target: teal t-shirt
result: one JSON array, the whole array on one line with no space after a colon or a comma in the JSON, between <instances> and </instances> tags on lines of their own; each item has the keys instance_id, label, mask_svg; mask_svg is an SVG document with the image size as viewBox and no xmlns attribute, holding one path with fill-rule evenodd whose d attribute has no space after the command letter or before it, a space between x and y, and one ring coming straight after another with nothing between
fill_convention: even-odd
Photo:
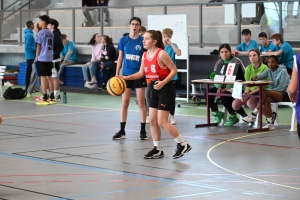
<instances>
[{"instance_id":1,"label":"teal t-shirt","mask_svg":"<svg viewBox=\"0 0 300 200\"><path fill-rule=\"evenodd\" d=\"M282 50L282 54L279 56L278 55L279 63L279 64L283 64L287 67L291 69L293 69L293 64L294 60L293 56L295 55L294 51L290 44L287 42L283 42L281 47L277 46L275 48L276 51Z\"/></svg>"},{"instance_id":2,"label":"teal t-shirt","mask_svg":"<svg viewBox=\"0 0 300 200\"><path fill-rule=\"evenodd\" d=\"M241 51L250 51L252 49L256 49L258 50L259 48L257 42L254 40L250 40L250 43L248 45L244 42L237 46L236 49L236 50Z\"/></svg>"},{"instance_id":3,"label":"teal t-shirt","mask_svg":"<svg viewBox=\"0 0 300 200\"><path fill-rule=\"evenodd\" d=\"M176 66L176 62L175 57L176 54L172 46L168 44L169 45L166 45L164 49L169 55L175 66ZM178 80L179 78L177 74L176 74L172 80ZM178 48L177 44L175 43L172 44Z\"/></svg>"},{"instance_id":4,"label":"teal t-shirt","mask_svg":"<svg viewBox=\"0 0 300 200\"><path fill-rule=\"evenodd\" d=\"M252 64L250 64L245 68L245 72L244 76L246 81L250 81L253 77L258 75L262 73L264 71L268 69L268 68L265 64L261 63L260 67L257 69L254 68ZM250 87L250 91L253 91L259 87L257 86L252 86L254 87Z\"/></svg>"}]
</instances>

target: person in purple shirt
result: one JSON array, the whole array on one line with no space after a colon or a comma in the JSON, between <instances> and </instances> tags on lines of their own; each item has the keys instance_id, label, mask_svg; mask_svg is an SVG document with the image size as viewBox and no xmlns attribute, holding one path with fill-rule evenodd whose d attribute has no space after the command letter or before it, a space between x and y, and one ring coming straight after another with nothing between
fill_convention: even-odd
<instances>
[{"instance_id":1,"label":"person in purple shirt","mask_svg":"<svg viewBox=\"0 0 300 200\"><path fill-rule=\"evenodd\" d=\"M257 42L255 40L251 40L251 31L248 29L243 29L242 31L242 35L244 42L237 46L236 49L237 50L232 50L233 54L235 55L239 54L244 55L248 55L250 50L255 49L259 50L259 48Z\"/></svg>"},{"instance_id":2,"label":"person in purple shirt","mask_svg":"<svg viewBox=\"0 0 300 200\"><path fill-rule=\"evenodd\" d=\"M54 38L53 34L51 30L46 27L50 23L50 19L48 15L43 15L39 17L39 26L42 27L42 30L38 32L37 39L36 44L37 42L36 55L36 64L38 73L41 78L41 83L43 95L43 99L39 100L41 101L36 102L37 105L44 105L55 104L56 102L54 96L54 85L51 75L52 77L52 71L53 63L52 65L53 55L53 40ZM47 92L48 85L49 85L50 91L50 99L48 99Z\"/></svg>"},{"instance_id":3,"label":"person in purple shirt","mask_svg":"<svg viewBox=\"0 0 300 200\"><path fill-rule=\"evenodd\" d=\"M299 139L300 139L300 103L299 92L300 84L299 80L300 72L299 68L300 66L300 54L298 54L292 58L294 59L294 60L292 77L289 85L287 89L287 92L289 96L292 103L296 103L296 111L297 127L297 131Z\"/></svg>"}]
</instances>

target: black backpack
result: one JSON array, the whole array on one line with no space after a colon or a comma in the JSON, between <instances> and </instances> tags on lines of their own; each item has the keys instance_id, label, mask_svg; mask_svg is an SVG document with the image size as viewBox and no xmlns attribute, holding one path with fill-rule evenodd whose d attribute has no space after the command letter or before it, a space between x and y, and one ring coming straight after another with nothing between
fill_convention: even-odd
<instances>
[{"instance_id":1,"label":"black backpack","mask_svg":"<svg viewBox=\"0 0 300 200\"><path fill-rule=\"evenodd\" d=\"M27 93L26 90L21 89L23 88L14 88L14 89L10 87L8 88L7 88L3 95L4 98L7 99L24 99L22 98L26 97Z\"/></svg>"}]
</instances>

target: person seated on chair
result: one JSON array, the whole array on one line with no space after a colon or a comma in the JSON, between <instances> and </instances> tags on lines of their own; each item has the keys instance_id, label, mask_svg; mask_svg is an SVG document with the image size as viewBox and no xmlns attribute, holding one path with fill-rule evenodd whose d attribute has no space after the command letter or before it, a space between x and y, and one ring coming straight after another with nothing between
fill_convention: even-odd
<instances>
[{"instance_id":1,"label":"person seated on chair","mask_svg":"<svg viewBox=\"0 0 300 200\"><path fill-rule=\"evenodd\" d=\"M281 65L283 65L287 68L287 72L290 74L292 73L294 60L293 56L295 55L294 51L290 44L287 42L283 41L283 38L281 34L276 33L271 36L272 42L273 43L275 47L274 51L268 52L262 52L262 55L266 55L268 56L272 55L279 56L278 61L279 59L278 63Z\"/></svg>"},{"instance_id":2,"label":"person seated on chair","mask_svg":"<svg viewBox=\"0 0 300 200\"><path fill-rule=\"evenodd\" d=\"M258 50L254 49L249 51L249 56L250 64L245 68L245 72L244 76L246 81L250 81L252 77L257 76L257 75L262 73L268 69L268 67L260 61L260 53ZM232 106L234 110L239 110L246 103L248 107L253 110L257 107L258 103L258 101L257 97L244 97L241 99L235 99L232 104ZM251 87L247 87L244 91L244 95L248 94L257 95L259 92L259 87L257 86L253 86ZM242 116L246 118L247 115Z\"/></svg>"},{"instance_id":3,"label":"person seated on chair","mask_svg":"<svg viewBox=\"0 0 300 200\"><path fill-rule=\"evenodd\" d=\"M275 46L274 46L273 42L269 42L267 35L265 32L261 32L258 36L261 44L260 53L265 52L267 52L275 50ZM266 66L267 64L267 57L265 58L263 58L263 62Z\"/></svg>"},{"instance_id":4,"label":"person seated on chair","mask_svg":"<svg viewBox=\"0 0 300 200\"><path fill-rule=\"evenodd\" d=\"M283 66L278 64L278 58L272 54L268 59L268 67L270 67L260 74L253 77L252 80L263 80L268 78L271 82L268 89L264 91L262 97L261 101L263 106L263 113L266 117L267 123L263 128L269 128L269 130L274 130L274 122L276 118L277 113L271 111L271 102L290 102L290 100L287 91L290 82L290 78L285 66ZM259 105L254 109L251 114L243 118L243 120L250 123L255 121L257 114L259 110Z\"/></svg>"},{"instance_id":5,"label":"person seated on chair","mask_svg":"<svg viewBox=\"0 0 300 200\"><path fill-rule=\"evenodd\" d=\"M255 40L251 40L251 31L248 29L243 29L242 31L242 35L244 42L237 46L236 48L237 49L232 51L234 55L240 54L243 55L248 55L250 50L253 49L259 49L257 42Z\"/></svg>"},{"instance_id":6,"label":"person seated on chair","mask_svg":"<svg viewBox=\"0 0 300 200\"><path fill-rule=\"evenodd\" d=\"M106 71L106 72L103 83L101 87L102 89L106 89L106 84L110 78L111 77L115 75L116 71L116 64L115 62L118 58L118 56L115 48L112 42L112 38L108 37L107 35L103 35L102 38L103 47L102 49L102 53L101 57L99 61L101 64L101 70L102 74L105 67ZM92 70L96 70L98 69L92 68Z\"/></svg>"},{"instance_id":7,"label":"person seated on chair","mask_svg":"<svg viewBox=\"0 0 300 200\"><path fill-rule=\"evenodd\" d=\"M95 33L89 42L89 43L87 44L92 46L92 56L91 61L87 63L82 67L83 75L85 82L84 87L92 89L96 89L98 88L97 83L96 75L95 71L92 70L92 68L98 68L99 63L98 61L100 60L102 53L102 38L100 34L99 33ZM89 73L90 73L90 77L89 78ZM91 76L91 81L89 81L90 79Z\"/></svg>"},{"instance_id":8,"label":"person seated on chair","mask_svg":"<svg viewBox=\"0 0 300 200\"><path fill-rule=\"evenodd\" d=\"M66 66L76 64L78 61L76 49L76 46L74 42L67 39L67 35L66 34L62 34L61 36L62 38L62 42L64 46L64 47L60 54L61 59L60 66L58 74L58 76L60 79L60 84L62 85L64 84L64 80L62 76L64 74L65 68Z\"/></svg>"},{"instance_id":9,"label":"person seated on chair","mask_svg":"<svg viewBox=\"0 0 300 200\"><path fill-rule=\"evenodd\" d=\"M224 126L230 127L237 123L239 120L236 115L236 112L242 116L246 116L246 114L242 106L238 111L235 111L232 107L232 103L234 99L233 97L229 96L208 96L208 100L210 103L210 108L213 113L212 115L213 115L215 119L214 123L220 124L222 119L223 119L224 113L218 110L218 106L216 101L217 99L221 99L221 101L222 105L226 108L229 113L229 117L228 119L224 124ZM229 63L235 63L240 65L244 73L244 66L241 60L236 57L232 56L231 49L230 45L225 43L220 45L219 50L220 59L216 62L214 69L216 73L216 75L223 75L226 73L227 67ZM231 94L232 92L233 85L229 85L215 84L215 87L211 88L207 91L205 92L216 93L220 93Z\"/></svg>"}]
</instances>

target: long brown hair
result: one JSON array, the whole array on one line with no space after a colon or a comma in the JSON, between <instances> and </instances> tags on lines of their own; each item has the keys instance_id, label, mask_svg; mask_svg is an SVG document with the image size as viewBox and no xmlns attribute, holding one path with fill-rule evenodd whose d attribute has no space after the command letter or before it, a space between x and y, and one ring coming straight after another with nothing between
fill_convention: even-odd
<instances>
[{"instance_id":1,"label":"long brown hair","mask_svg":"<svg viewBox=\"0 0 300 200\"><path fill-rule=\"evenodd\" d=\"M96 42L95 39L96 41L96 36L100 34L99 33L95 33L95 35L94 33L88 44L89 45L94 46Z\"/></svg>"},{"instance_id":2,"label":"long brown hair","mask_svg":"<svg viewBox=\"0 0 300 200\"><path fill-rule=\"evenodd\" d=\"M151 39L155 40L158 42L154 45L159 48L164 49L164 44L162 38L162 33L159 31L153 30L149 30L145 32L149 33L151 36L150 35Z\"/></svg>"}]
</instances>

